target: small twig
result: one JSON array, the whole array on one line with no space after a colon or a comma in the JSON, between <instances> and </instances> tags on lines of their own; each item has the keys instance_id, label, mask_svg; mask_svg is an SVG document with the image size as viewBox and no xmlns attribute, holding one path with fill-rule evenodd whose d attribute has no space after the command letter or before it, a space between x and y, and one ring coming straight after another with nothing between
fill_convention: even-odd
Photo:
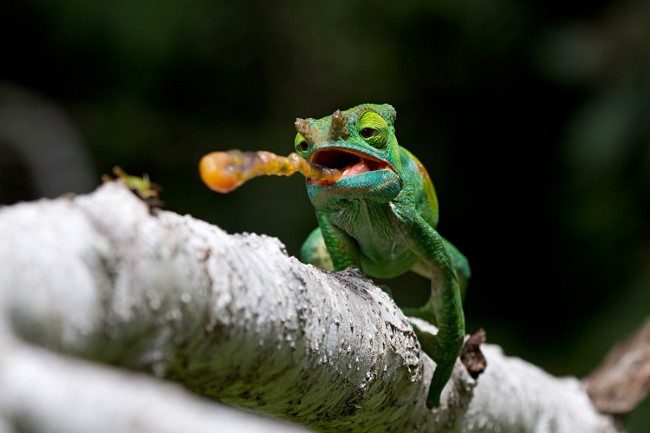
<instances>
[{"instance_id":1,"label":"small twig","mask_svg":"<svg viewBox=\"0 0 650 433\"><path fill-rule=\"evenodd\" d=\"M472 378L477 379L485 370L487 362L485 357L481 351L480 345L486 342L486 332L481 328L467 339L461 351L460 358L463 364L464 364Z\"/></svg>"}]
</instances>

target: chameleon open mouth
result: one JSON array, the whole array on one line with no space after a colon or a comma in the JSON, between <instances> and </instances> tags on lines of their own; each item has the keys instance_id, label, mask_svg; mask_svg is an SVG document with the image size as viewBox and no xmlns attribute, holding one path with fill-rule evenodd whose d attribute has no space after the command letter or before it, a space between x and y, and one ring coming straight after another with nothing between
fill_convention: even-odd
<instances>
[{"instance_id":1,"label":"chameleon open mouth","mask_svg":"<svg viewBox=\"0 0 650 433\"><path fill-rule=\"evenodd\" d=\"M341 176L336 179L325 181L311 179L307 179L308 184L323 185L330 185L341 179L368 172L386 169L392 169L390 164L371 155L344 148L330 148L321 150L313 154L310 160L311 163L323 167L336 169L342 172Z\"/></svg>"}]
</instances>

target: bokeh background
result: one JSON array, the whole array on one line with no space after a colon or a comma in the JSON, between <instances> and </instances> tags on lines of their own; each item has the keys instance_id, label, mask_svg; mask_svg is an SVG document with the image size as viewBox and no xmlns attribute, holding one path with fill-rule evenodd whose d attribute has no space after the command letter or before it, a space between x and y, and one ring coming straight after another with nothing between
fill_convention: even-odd
<instances>
[{"instance_id":1,"label":"bokeh background","mask_svg":"<svg viewBox=\"0 0 650 433\"><path fill-rule=\"evenodd\" d=\"M134 174L146 172L162 187L167 208L215 223L231 232L255 232L278 236L293 255L316 223L301 177L257 179L228 196L219 196L200 184L196 167L202 154L218 149L264 149L284 154L292 150L294 117L320 117L362 102L389 102L398 110L397 130L400 143L418 155L433 177L441 204L440 231L467 255L474 271L465 305L469 331L484 326L491 341L557 375L587 375L600 361L610 346L636 328L650 312L650 5L643 0L561 2L502 0L451 0L399 2L371 1L177 1L3 0L0 4L0 32L3 40L0 73L0 204L92 190L115 164ZM412 304L427 291L427 281L410 275L389 283L399 301ZM631 432L647 432L650 427L650 405L647 401L627 420Z\"/></svg>"}]
</instances>

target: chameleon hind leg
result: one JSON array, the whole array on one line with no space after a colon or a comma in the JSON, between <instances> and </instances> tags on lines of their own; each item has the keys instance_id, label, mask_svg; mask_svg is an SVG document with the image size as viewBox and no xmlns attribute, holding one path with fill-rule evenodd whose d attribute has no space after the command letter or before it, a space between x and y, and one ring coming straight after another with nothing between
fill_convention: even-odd
<instances>
[{"instance_id":1,"label":"chameleon hind leg","mask_svg":"<svg viewBox=\"0 0 650 433\"><path fill-rule=\"evenodd\" d=\"M408 314L422 319L438 327L438 333L434 335L421 329L416 323L412 323L423 351L435 361L436 365L427 396L427 407L439 406L441 393L451 375L457 357L461 349L465 333L465 325L460 286L454 263L454 259L447 246L447 242L418 214L411 209L401 209L395 205L394 210L396 216L403 224L406 236L412 249L426 267L431 280L431 295L423 307L408 310Z\"/></svg>"}]
</instances>

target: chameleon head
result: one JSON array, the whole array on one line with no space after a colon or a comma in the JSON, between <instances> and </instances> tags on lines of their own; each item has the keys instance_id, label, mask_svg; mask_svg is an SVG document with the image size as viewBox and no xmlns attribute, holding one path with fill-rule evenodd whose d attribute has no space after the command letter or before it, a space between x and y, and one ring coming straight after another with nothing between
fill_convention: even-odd
<instances>
[{"instance_id":1,"label":"chameleon head","mask_svg":"<svg viewBox=\"0 0 650 433\"><path fill-rule=\"evenodd\" d=\"M394 108L387 104L363 104L344 111L335 111L332 115L318 119L296 119L295 125L297 132L294 143L296 152L313 164L319 166L339 169L343 174L336 181L323 182L307 178L307 190L311 201L317 207L332 204L342 199L363 199L382 202L387 202L395 198L401 190L402 182L398 173L400 167L399 150L394 128L396 113Z\"/></svg>"}]
</instances>

